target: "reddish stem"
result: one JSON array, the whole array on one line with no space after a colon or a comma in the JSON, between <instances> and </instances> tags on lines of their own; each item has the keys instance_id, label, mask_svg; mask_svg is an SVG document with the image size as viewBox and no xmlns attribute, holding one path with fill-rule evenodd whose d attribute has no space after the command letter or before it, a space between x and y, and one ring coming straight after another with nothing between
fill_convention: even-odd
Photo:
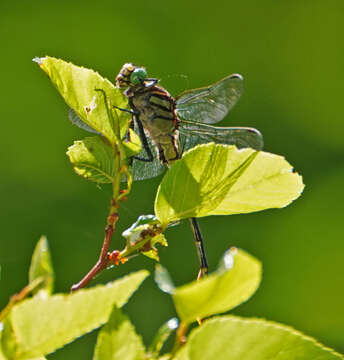
<instances>
[{"instance_id":1,"label":"reddish stem","mask_svg":"<svg viewBox=\"0 0 344 360\"><path fill-rule=\"evenodd\" d=\"M113 233L114 233L115 225L118 219L118 214L113 212L108 218L107 225L105 229L105 236L104 240L98 261L93 267L83 278L79 283L72 285L71 292L78 290L84 287L101 271L107 267L109 261L108 257L108 253Z\"/></svg>"}]
</instances>

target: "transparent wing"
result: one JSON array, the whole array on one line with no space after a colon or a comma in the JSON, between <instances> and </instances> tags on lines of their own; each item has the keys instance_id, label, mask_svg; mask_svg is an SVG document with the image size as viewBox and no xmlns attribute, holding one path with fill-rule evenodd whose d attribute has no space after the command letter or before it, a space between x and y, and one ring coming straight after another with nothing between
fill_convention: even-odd
<instances>
[{"instance_id":1,"label":"transparent wing","mask_svg":"<svg viewBox=\"0 0 344 360\"><path fill-rule=\"evenodd\" d=\"M72 108L70 108L68 112L68 118L72 124L86 131L100 135L100 133L95 130L88 125L81 119L78 116Z\"/></svg>"},{"instance_id":2,"label":"transparent wing","mask_svg":"<svg viewBox=\"0 0 344 360\"><path fill-rule=\"evenodd\" d=\"M222 120L238 101L243 91L243 79L241 75L237 74L233 74L228 76L221 80L207 87L200 88L187 91L179 95L176 99L176 108L178 117L185 120L211 124L212 123L216 123Z\"/></svg>"},{"instance_id":3,"label":"transparent wing","mask_svg":"<svg viewBox=\"0 0 344 360\"><path fill-rule=\"evenodd\" d=\"M183 151L185 151L197 145L212 142L222 144L234 145L239 148L252 148L260 151L263 147L263 138L261 134L257 129L245 127L219 127L203 124L194 123L184 124L182 123L179 129L180 140Z\"/></svg>"},{"instance_id":4,"label":"transparent wing","mask_svg":"<svg viewBox=\"0 0 344 360\"><path fill-rule=\"evenodd\" d=\"M150 138L148 133L146 137L150 149L153 155L153 161L142 161L135 159L132 160L132 168L134 182L136 180L143 180L156 177L161 174L166 170L166 166L161 163L159 159L157 154L156 147ZM137 156L141 158L147 158L147 153L143 148Z\"/></svg>"}]
</instances>

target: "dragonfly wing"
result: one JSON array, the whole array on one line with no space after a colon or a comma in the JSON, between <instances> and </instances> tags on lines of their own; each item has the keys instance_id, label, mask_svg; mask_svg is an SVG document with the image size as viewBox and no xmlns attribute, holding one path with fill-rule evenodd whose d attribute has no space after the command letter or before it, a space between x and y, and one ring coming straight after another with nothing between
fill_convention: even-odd
<instances>
[{"instance_id":1,"label":"dragonfly wing","mask_svg":"<svg viewBox=\"0 0 344 360\"><path fill-rule=\"evenodd\" d=\"M154 159L153 161L149 162L145 162L135 159L133 159L132 167L133 177L133 181L142 180L153 178L161 174L166 170L166 166L162 164L161 163L158 159Z\"/></svg>"},{"instance_id":2,"label":"dragonfly wing","mask_svg":"<svg viewBox=\"0 0 344 360\"><path fill-rule=\"evenodd\" d=\"M68 117L71 123L82 129L91 133L99 134L100 136L100 133L95 130L84 122L75 112L71 107L68 112Z\"/></svg>"},{"instance_id":3,"label":"dragonfly wing","mask_svg":"<svg viewBox=\"0 0 344 360\"><path fill-rule=\"evenodd\" d=\"M234 145L238 148L252 148L256 150L262 150L263 146L263 138L261 134L257 129L245 127L218 127L202 124L195 123L191 124L184 124L179 128L180 140L183 151L185 151L199 144L214 142L214 143L223 144Z\"/></svg>"},{"instance_id":4,"label":"dragonfly wing","mask_svg":"<svg viewBox=\"0 0 344 360\"><path fill-rule=\"evenodd\" d=\"M158 155L156 147L151 139L148 133L146 136L149 148L153 156L153 161L143 161L133 158L131 168L132 166L133 180L143 180L156 177L161 174L166 170L166 166L160 162ZM136 157L147 159L147 154L144 148ZM136 132L136 127L135 130Z\"/></svg>"},{"instance_id":5,"label":"dragonfly wing","mask_svg":"<svg viewBox=\"0 0 344 360\"><path fill-rule=\"evenodd\" d=\"M241 75L237 74L233 74L228 76L221 80L207 87L200 88L187 91L179 95L176 99L176 108L178 117L185 120L210 124L212 123L216 123L222 120L238 101L243 91L243 79Z\"/></svg>"}]
</instances>

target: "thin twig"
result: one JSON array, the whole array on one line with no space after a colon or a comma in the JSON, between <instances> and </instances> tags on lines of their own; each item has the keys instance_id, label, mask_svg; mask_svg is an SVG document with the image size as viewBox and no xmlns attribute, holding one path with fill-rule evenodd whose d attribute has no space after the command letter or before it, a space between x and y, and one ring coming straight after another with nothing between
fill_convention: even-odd
<instances>
[{"instance_id":1,"label":"thin twig","mask_svg":"<svg viewBox=\"0 0 344 360\"><path fill-rule=\"evenodd\" d=\"M175 354L181 346L182 346L186 343L187 339L187 338L186 334L188 329L188 325L186 323L182 322L180 322L179 326L176 332L176 336L174 345L172 350L172 354Z\"/></svg>"},{"instance_id":2,"label":"thin twig","mask_svg":"<svg viewBox=\"0 0 344 360\"><path fill-rule=\"evenodd\" d=\"M109 215L107 225L105 231L105 236L103 244L98 261L94 266L84 277L80 282L72 286L71 293L84 287L101 271L107 267L109 261L108 258L108 254L111 241L113 233L114 233L115 225L118 219L118 213L114 213Z\"/></svg>"}]
</instances>

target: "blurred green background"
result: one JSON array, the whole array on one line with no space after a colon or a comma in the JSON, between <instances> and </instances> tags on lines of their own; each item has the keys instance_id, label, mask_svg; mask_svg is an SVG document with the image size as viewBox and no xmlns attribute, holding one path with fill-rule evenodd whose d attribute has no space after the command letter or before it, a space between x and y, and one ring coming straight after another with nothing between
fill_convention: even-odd
<instances>
[{"instance_id":1,"label":"blurred green background","mask_svg":"<svg viewBox=\"0 0 344 360\"><path fill-rule=\"evenodd\" d=\"M283 155L303 175L306 188L302 197L286 208L247 215L205 218L200 220L212 270L228 247L235 245L258 257L264 264L264 278L260 289L252 299L235 310L235 314L261 317L291 325L339 351L344 353L344 261L343 215L344 191L343 89L344 79L344 1L320 0L173 1L32 1L2 0L0 4L1 66L0 114L1 118L1 222L0 263L2 267L0 286L0 307L4 306L10 296L26 284L31 253L41 234L47 234L57 275L56 291L68 293L70 285L79 280L97 259L103 237L104 222L107 214L110 190L106 185L100 188L74 174L65 154L66 149L74 140L84 137L86 133L68 123L66 106L41 70L30 60L36 56L53 56L95 69L112 81L123 63L129 61L146 66L150 75L162 79L162 83L174 95L185 89L207 85L235 71L245 76L245 94L230 115L219 125L250 126L258 128L264 134L266 151ZM125 308L147 344L160 324L175 314L170 297L160 292L150 277ZM188 223L168 230L169 247L161 250L161 261L170 271L177 285L195 279L199 267ZM132 224L140 214L152 213L154 196L160 179L135 183L129 200L121 208L119 230L114 239L114 248L122 247L121 231ZM96 335L92 333L50 356L51 359L73 359L90 358ZM102 274L92 283L105 282L141 268L153 270L154 262L138 256L125 265Z\"/></svg>"}]
</instances>

